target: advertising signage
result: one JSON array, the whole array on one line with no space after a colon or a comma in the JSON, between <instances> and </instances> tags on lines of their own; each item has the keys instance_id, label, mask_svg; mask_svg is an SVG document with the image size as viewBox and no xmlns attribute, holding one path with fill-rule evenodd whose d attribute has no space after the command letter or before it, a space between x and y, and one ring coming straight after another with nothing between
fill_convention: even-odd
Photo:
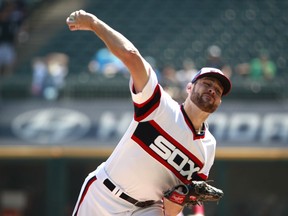
<instances>
[{"instance_id":1,"label":"advertising signage","mask_svg":"<svg viewBox=\"0 0 288 216\"><path fill-rule=\"evenodd\" d=\"M112 147L116 145L130 123L133 116L133 108L131 100L120 100L72 101L51 102L43 101L10 102L2 104L0 112L0 146L3 145L56 146L96 146L94 147L108 146ZM218 146L229 147L237 146L242 147L279 147L288 148L288 105L284 104L266 101L251 102L225 101L217 111L208 118L209 129L216 138Z\"/></svg>"}]
</instances>

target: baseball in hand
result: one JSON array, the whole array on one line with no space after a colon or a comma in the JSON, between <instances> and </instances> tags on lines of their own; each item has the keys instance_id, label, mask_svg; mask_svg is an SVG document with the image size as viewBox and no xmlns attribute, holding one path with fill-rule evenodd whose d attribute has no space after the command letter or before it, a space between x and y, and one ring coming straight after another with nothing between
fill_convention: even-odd
<instances>
[{"instance_id":1,"label":"baseball in hand","mask_svg":"<svg viewBox=\"0 0 288 216\"><path fill-rule=\"evenodd\" d=\"M68 19L69 22L75 22L75 16L74 15L70 15Z\"/></svg>"}]
</instances>

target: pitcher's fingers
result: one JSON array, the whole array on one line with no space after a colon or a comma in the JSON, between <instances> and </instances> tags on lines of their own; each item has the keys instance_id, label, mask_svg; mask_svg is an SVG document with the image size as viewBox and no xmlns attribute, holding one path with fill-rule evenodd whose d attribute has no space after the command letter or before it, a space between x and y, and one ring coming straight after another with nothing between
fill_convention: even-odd
<instances>
[{"instance_id":1,"label":"pitcher's fingers","mask_svg":"<svg viewBox=\"0 0 288 216\"><path fill-rule=\"evenodd\" d=\"M69 28L71 31L75 31L78 30L77 25L72 25L74 24L70 25L69 24Z\"/></svg>"}]
</instances>

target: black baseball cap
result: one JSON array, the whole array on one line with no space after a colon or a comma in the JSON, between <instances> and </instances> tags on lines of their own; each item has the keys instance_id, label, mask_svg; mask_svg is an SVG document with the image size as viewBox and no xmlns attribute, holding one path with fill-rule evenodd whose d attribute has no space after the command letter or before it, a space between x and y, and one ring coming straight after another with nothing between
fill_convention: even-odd
<instances>
[{"instance_id":1,"label":"black baseball cap","mask_svg":"<svg viewBox=\"0 0 288 216\"><path fill-rule=\"evenodd\" d=\"M232 85L230 79L224 75L224 73L220 70L216 68L207 67L203 67L200 71L198 71L194 77L193 76L192 83L194 83L199 79L205 77L213 77L219 80L219 81L223 87L223 91L222 96L226 95L230 92Z\"/></svg>"}]
</instances>

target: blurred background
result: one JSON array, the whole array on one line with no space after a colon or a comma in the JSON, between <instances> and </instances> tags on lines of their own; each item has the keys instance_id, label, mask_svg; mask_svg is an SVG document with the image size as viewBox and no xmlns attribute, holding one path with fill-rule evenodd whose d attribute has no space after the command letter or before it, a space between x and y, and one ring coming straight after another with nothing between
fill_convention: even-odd
<instances>
[{"instance_id":1,"label":"blurred background","mask_svg":"<svg viewBox=\"0 0 288 216\"><path fill-rule=\"evenodd\" d=\"M203 66L219 67L233 81L233 89L230 95L223 98L223 102L219 110L209 118L210 130L216 136L218 146L216 159L209 178L213 180L215 185L224 190L225 196L218 205L209 203L205 204L206 216L288 216L288 188L288 93L287 89L288 73L288 27L288 1L282 0L206 0L202 1L190 0L149 0L143 1L123 0L0 0L0 182L0 216L62 216L71 214L84 178L108 157L127 127L133 115L133 110L128 87L129 76L126 67L107 50L102 42L91 32L70 32L64 22L73 10L82 9L93 13L130 39L154 68L163 87L180 103L186 95L182 88L190 81L193 74ZM185 209L186 216L191 213Z\"/></svg>"}]
</instances>

